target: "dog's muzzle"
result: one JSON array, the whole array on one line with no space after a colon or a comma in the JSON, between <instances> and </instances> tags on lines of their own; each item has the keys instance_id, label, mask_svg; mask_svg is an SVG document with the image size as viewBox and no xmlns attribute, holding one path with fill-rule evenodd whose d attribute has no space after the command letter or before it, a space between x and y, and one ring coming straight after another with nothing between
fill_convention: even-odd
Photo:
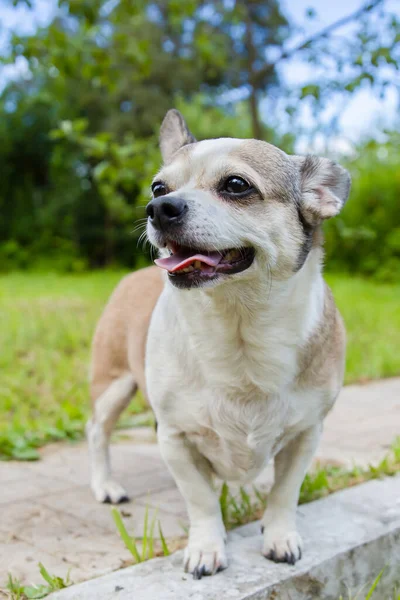
<instances>
[{"instance_id":1,"label":"dog's muzzle","mask_svg":"<svg viewBox=\"0 0 400 600\"><path fill-rule=\"evenodd\" d=\"M182 224L183 219L188 210L188 205L184 200L178 197L173 197L162 196L153 199L147 206L146 211L147 215L152 226L159 231L167 231Z\"/></svg>"}]
</instances>

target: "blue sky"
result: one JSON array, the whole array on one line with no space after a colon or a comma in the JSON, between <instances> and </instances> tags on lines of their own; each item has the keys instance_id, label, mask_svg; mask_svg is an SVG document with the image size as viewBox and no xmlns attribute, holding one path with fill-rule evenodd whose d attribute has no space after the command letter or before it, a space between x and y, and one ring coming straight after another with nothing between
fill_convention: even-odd
<instances>
[{"instance_id":1,"label":"blue sky","mask_svg":"<svg viewBox=\"0 0 400 600\"><path fill-rule=\"evenodd\" d=\"M341 134L335 142L338 149L346 150L347 141L355 141L378 127L394 124L398 107L399 99L394 89L387 93L385 99L378 99L368 88L357 92L344 102L341 110L340 123ZM299 35L298 40L302 40L302 35L307 35L319 29L356 10L363 4L365 0L318 0L283 0L282 4L285 10L300 26L304 26L304 33ZM21 32L29 32L35 29L39 24L44 24L51 18L55 4L54 0L35 0L35 11L30 11L20 5L17 9L3 3L0 9L0 49L5 44L10 30L17 29ZM310 72L310 67L298 60L289 60L281 68L281 73L289 85L306 81ZM22 59L17 66L3 67L0 73L0 87L8 77L14 76L16 72L24 72L25 66ZM400 15L400 2L396 0L386 0L386 7ZM318 16L312 21L305 19L306 8L314 7ZM311 117L305 109L303 118L306 126Z\"/></svg>"}]
</instances>

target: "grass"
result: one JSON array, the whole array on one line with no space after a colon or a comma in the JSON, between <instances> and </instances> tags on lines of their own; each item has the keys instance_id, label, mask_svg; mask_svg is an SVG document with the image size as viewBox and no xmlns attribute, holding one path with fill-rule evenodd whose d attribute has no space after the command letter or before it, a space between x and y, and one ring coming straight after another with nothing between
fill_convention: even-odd
<instances>
[{"instance_id":1,"label":"grass","mask_svg":"<svg viewBox=\"0 0 400 600\"><path fill-rule=\"evenodd\" d=\"M48 572L42 563L39 563L39 571L45 583L31 586L23 586L18 579L14 578L9 572L8 577L7 590L10 600L27 600L44 598L52 592L63 589L71 585L71 582L68 575L65 581L60 577L52 575Z\"/></svg>"},{"instance_id":2,"label":"grass","mask_svg":"<svg viewBox=\"0 0 400 600\"><path fill-rule=\"evenodd\" d=\"M149 560L157 556L168 556L170 552L161 527L160 521L158 521L158 531L160 539L160 544L155 544L154 532L157 515L156 509L149 525L149 511L148 506L146 506L143 529L143 533L142 537L137 539L133 534L131 537L126 528L121 513L117 508L112 508L111 511L116 527L123 542L131 554L135 564Z\"/></svg>"},{"instance_id":3,"label":"grass","mask_svg":"<svg viewBox=\"0 0 400 600\"><path fill-rule=\"evenodd\" d=\"M303 504L319 499L337 491L375 479L379 479L388 476L393 476L400 472L400 436L393 443L387 455L382 459L378 465L364 468L360 467L355 467L351 469L329 465L320 466L307 473L301 488L299 504ZM267 505L267 495L253 486L253 494L248 493L244 488L240 488L238 493L233 494L225 482L220 492L220 505L224 523L227 529L232 529L238 526L260 519Z\"/></svg>"},{"instance_id":4,"label":"grass","mask_svg":"<svg viewBox=\"0 0 400 600\"><path fill-rule=\"evenodd\" d=\"M90 406L88 394L87 378L91 338L96 322L109 295L122 276L123 272L97 272L86 274L72 275L17 273L0 276L0 369L2 374L0 386L0 458L7 459L33 460L38 458L37 448L50 441L81 438ZM349 340L346 383L400 374L400 312L398 308L400 284L387 285L331 274L328 278L346 322ZM137 396L125 416L125 424L132 423L132 417L144 410L144 402Z\"/></svg>"},{"instance_id":5,"label":"grass","mask_svg":"<svg viewBox=\"0 0 400 600\"><path fill-rule=\"evenodd\" d=\"M2 374L0 386L0 457L34 461L38 456L36 449L47 442L68 439L77 439L83 436L83 428L90 406L87 381L91 339L96 322L110 293L124 274L111 272L97 273L81 275L62 275L12 274L0 277L0 369ZM143 411L144 404L139 398L130 406L130 415Z\"/></svg>"},{"instance_id":6,"label":"grass","mask_svg":"<svg viewBox=\"0 0 400 600\"><path fill-rule=\"evenodd\" d=\"M373 582L371 586L364 597L364 600L372 600L373 598L378 600L381 598L379 586L380 582L385 571L385 568L380 571L380 572ZM348 593L346 597L340 596L339 600L362 600L361 595L365 586L364 586L355 594L357 595L352 595L350 591ZM385 600L400 600L400 594L396 587L392 592L391 596ZM374 593L376 590L379 595L379 597Z\"/></svg>"},{"instance_id":7,"label":"grass","mask_svg":"<svg viewBox=\"0 0 400 600\"><path fill-rule=\"evenodd\" d=\"M337 304L344 318L347 331L347 354L345 383L362 382L372 379L394 376L400 374L400 354L398 350L400 343L400 312L399 308L400 284L384 284L355 277L328 274L326 278L332 289Z\"/></svg>"}]
</instances>

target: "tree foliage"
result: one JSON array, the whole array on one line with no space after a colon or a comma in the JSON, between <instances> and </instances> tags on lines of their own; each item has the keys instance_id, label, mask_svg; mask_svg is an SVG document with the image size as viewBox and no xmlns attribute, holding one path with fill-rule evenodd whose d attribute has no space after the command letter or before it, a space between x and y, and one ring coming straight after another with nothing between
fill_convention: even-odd
<instances>
[{"instance_id":1,"label":"tree foliage","mask_svg":"<svg viewBox=\"0 0 400 600\"><path fill-rule=\"evenodd\" d=\"M0 133L4 142L0 148L0 254L2 268L52 260L61 268L76 270L118 262L133 266L139 254L135 250L150 178L158 166L157 131L165 111L174 106L182 109L199 138L220 136L259 137L292 151L294 143L293 131L299 106L310 101L316 113L323 108L327 98L333 93L351 94L367 83L382 94L399 64L399 27L397 19L386 11L384 0L371 0L352 15L297 43L299 32L276 0L153 0L59 0L51 23L27 36L14 32L2 64L24 63L26 67L21 76L7 84L0 97ZM281 65L295 56L311 64L316 75L304 85L288 91L281 76ZM269 98L285 98L290 124L286 133L278 126L282 116L271 111L262 118L260 107ZM353 28L351 36L338 38L337 34L346 23ZM35 6L34 0L12 0L13 5ZM315 19L316 15L309 11L308 18Z\"/></svg>"}]
</instances>

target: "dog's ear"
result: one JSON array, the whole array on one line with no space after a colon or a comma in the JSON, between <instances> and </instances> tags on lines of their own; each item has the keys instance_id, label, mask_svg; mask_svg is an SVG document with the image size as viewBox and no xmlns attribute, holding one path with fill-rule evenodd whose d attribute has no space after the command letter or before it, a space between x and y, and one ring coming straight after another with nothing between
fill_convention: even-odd
<instances>
[{"instance_id":1,"label":"dog's ear","mask_svg":"<svg viewBox=\"0 0 400 600\"><path fill-rule=\"evenodd\" d=\"M334 216L338 214L344 205L348 197L351 183L351 179L348 171L336 163L328 159L315 156L308 156L304 157L294 156L293 157L299 169L301 182L301 193L302 193L300 209L306 221L315 226L323 220Z\"/></svg>"},{"instance_id":2,"label":"dog's ear","mask_svg":"<svg viewBox=\"0 0 400 600\"><path fill-rule=\"evenodd\" d=\"M171 158L173 154L183 146L196 142L196 140L189 130L187 125L183 117L179 111L175 109L171 109L167 113L162 123L160 131L160 149L164 162L168 162Z\"/></svg>"}]
</instances>

